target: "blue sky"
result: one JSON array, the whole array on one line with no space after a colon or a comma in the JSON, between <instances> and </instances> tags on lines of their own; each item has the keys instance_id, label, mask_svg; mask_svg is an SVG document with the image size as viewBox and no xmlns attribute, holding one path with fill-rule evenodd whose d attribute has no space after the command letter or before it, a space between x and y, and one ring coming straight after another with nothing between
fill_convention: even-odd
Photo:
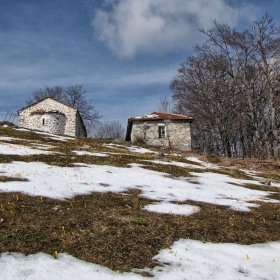
<instances>
[{"instance_id":1,"label":"blue sky","mask_svg":"<svg viewBox=\"0 0 280 280\"><path fill-rule=\"evenodd\" d=\"M201 43L206 39L198 32L198 28L210 29L214 19L242 30L259 18L267 11L274 17L276 24L280 24L280 2L276 0L261 1L257 0L102 0L0 0L0 120L4 119L7 111L15 112L26 105L26 101L36 89L57 85L65 87L81 83L87 91L87 97L92 100L100 114L104 116L102 120L120 120L125 126L127 118L152 112L159 108L159 99L166 94L170 96L169 83L176 73L179 66L192 52L193 45Z\"/></svg>"}]
</instances>

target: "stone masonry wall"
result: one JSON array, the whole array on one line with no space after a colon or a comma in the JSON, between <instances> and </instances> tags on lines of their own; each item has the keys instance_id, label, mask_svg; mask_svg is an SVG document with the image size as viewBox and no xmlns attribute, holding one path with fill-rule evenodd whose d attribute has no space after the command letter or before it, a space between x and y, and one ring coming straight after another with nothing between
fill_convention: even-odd
<instances>
[{"instance_id":1,"label":"stone masonry wall","mask_svg":"<svg viewBox=\"0 0 280 280\"><path fill-rule=\"evenodd\" d=\"M142 139L149 145L155 146L172 147L177 148L184 151L191 150L191 140L190 123L187 121L181 121L160 120L158 121L146 121L146 130L144 127L144 121L133 121L133 124L131 134L131 141L136 142L138 138ZM163 125L165 128L165 138L159 138L158 127Z\"/></svg>"},{"instance_id":2,"label":"stone masonry wall","mask_svg":"<svg viewBox=\"0 0 280 280\"><path fill-rule=\"evenodd\" d=\"M65 134L66 117L64 114L52 112L47 112L49 113L39 114L34 114L30 116L29 128L36 129L38 129L39 126L41 131L49 132L55 134Z\"/></svg>"},{"instance_id":3,"label":"stone masonry wall","mask_svg":"<svg viewBox=\"0 0 280 280\"><path fill-rule=\"evenodd\" d=\"M76 137L76 121L77 109L71 107L56 101L50 98L47 98L35 104L23 109L18 111L19 117L19 126L24 128L35 129L43 131L47 131L53 133L53 131L59 131L60 134L64 130L63 134ZM53 114L56 110L60 113ZM45 118L45 124L43 124L43 118ZM31 114L34 112L38 112L39 113Z\"/></svg>"}]
</instances>

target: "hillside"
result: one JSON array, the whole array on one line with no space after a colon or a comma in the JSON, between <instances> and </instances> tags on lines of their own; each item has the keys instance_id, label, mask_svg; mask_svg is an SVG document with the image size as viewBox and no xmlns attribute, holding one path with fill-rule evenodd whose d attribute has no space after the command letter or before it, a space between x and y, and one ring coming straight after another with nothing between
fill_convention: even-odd
<instances>
[{"instance_id":1,"label":"hillside","mask_svg":"<svg viewBox=\"0 0 280 280\"><path fill-rule=\"evenodd\" d=\"M76 259L99 265L120 272L135 272L131 274L111 274L120 277L132 277L153 276L157 279L169 278L176 273L175 279L202 279L223 279L224 273L228 273L234 279L243 277L253 279L275 279L280 277L279 263L280 259L280 164L255 160L227 159L169 152L162 156L158 150L134 146L127 142L105 139L78 139L39 132L34 132L15 127L1 126L0 132L0 254L0 276L13 275L14 279L19 279L20 271L8 269L8 264L27 266L42 259L47 262L71 266L75 267ZM33 256L33 261L29 264L30 258L10 255L6 252L14 252ZM33 274L27 279L35 279L36 275L33 264ZM84 269L85 263L79 263L77 269ZM51 256L36 255L41 252ZM5 267L7 271L2 271L1 267ZM105 273L100 266L99 271Z\"/></svg>"}]
</instances>

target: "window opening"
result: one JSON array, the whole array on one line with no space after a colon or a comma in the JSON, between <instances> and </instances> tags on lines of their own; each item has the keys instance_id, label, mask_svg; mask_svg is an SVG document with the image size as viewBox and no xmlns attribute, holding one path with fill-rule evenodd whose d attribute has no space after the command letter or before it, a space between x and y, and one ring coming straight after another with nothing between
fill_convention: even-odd
<instances>
[{"instance_id":1,"label":"window opening","mask_svg":"<svg viewBox=\"0 0 280 280\"><path fill-rule=\"evenodd\" d=\"M158 132L159 138L165 138L165 126L159 126L158 128Z\"/></svg>"},{"instance_id":2,"label":"window opening","mask_svg":"<svg viewBox=\"0 0 280 280\"><path fill-rule=\"evenodd\" d=\"M42 121L42 125L45 125L45 118L43 118Z\"/></svg>"}]
</instances>

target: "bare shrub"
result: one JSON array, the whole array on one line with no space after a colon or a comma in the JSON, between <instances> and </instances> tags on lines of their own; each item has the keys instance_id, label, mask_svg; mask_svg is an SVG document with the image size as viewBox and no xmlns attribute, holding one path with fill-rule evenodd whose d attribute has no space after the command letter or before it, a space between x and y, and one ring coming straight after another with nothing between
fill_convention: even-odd
<instances>
[{"instance_id":1,"label":"bare shrub","mask_svg":"<svg viewBox=\"0 0 280 280\"><path fill-rule=\"evenodd\" d=\"M207 155L207 161L211 163L216 163L214 164L220 163L220 158L218 156L214 155Z\"/></svg>"},{"instance_id":2,"label":"bare shrub","mask_svg":"<svg viewBox=\"0 0 280 280\"><path fill-rule=\"evenodd\" d=\"M125 131L122 125L119 121L112 121L110 122L104 123L100 122L96 123L91 127L90 132L90 136L92 136L94 138L110 138L123 140L125 136Z\"/></svg>"},{"instance_id":3,"label":"bare shrub","mask_svg":"<svg viewBox=\"0 0 280 280\"><path fill-rule=\"evenodd\" d=\"M145 144L145 140L143 136L141 135L136 135L134 139L134 143L135 142L138 144Z\"/></svg>"}]
</instances>

